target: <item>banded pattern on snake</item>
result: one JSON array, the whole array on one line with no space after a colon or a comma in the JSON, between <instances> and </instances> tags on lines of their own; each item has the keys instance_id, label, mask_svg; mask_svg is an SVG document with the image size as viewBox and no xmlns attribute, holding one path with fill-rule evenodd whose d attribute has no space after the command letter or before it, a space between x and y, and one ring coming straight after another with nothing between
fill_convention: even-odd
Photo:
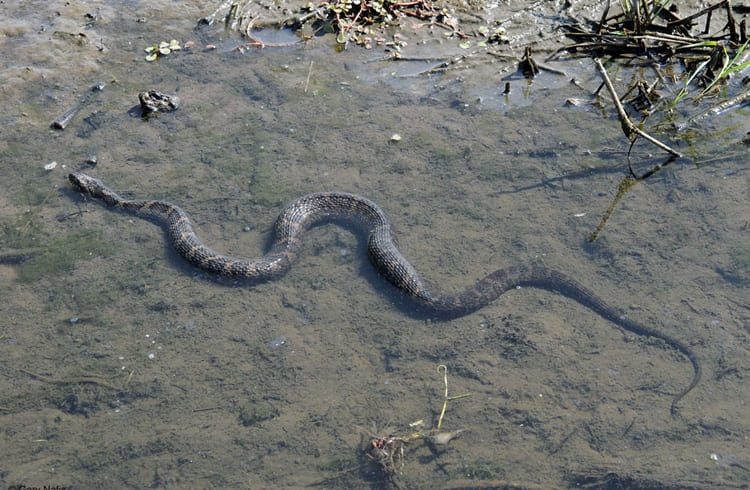
<instances>
[{"instance_id":1,"label":"banded pattern on snake","mask_svg":"<svg viewBox=\"0 0 750 490\"><path fill-rule=\"evenodd\" d=\"M689 384L674 397L671 404L671 414L675 416L677 403L696 386L701 377L701 366L694 352L684 343L651 327L640 324L621 315L586 287L564 274L539 265L520 265L497 270L484 277L460 294L453 296L438 293L428 287L412 265L399 251L392 238L390 220L375 202L357 195L341 192L323 192L306 195L287 205L275 223L272 246L266 254L258 258L240 259L222 255L202 243L194 231L188 215L178 206L160 200L132 200L124 198L108 187L100 180L80 172L72 172L68 178L76 190L118 209L155 220L164 226L177 252L193 265L208 272L260 282L276 279L287 272L296 258L302 235L311 227L332 219L346 221L361 229L367 236L368 256L379 273L392 284L414 300L426 314L441 317L460 317L476 311L488 305L509 290L521 287L534 287L557 293L570 298L618 326L637 335L658 338L688 358L693 368L693 376Z\"/></svg>"}]
</instances>

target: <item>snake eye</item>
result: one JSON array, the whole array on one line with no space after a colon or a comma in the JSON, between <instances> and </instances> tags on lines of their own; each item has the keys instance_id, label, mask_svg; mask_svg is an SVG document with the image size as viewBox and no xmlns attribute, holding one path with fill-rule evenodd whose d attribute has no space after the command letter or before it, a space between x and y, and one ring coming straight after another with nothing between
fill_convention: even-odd
<instances>
[{"instance_id":1,"label":"snake eye","mask_svg":"<svg viewBox=\"0 0 750 490\"><path fill-rule=\"evenodd\" d=\"M82 191L84 187L79 176L75 173L70 173L69 176L69 180L71 183L77 190Z\"/></svg>"},{"instance_id":2,"label":"snake eye","mask_svg":"<svg viewBox=\"0 0 750 490\"><path fill-rule=\"evenodd\" d=\"M69 174L69 180L74 188L80 192L87 193L91 193L94 179L86 175L79 172L74 172Z\"/></svg>"}]
</instances>

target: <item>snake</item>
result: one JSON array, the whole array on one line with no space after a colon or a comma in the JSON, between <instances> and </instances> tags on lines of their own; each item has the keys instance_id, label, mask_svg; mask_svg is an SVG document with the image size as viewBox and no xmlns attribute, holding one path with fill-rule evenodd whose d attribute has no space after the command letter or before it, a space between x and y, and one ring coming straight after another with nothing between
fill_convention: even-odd
<instances>
[{"instance_id":1,"label":"snake","mask_svg":"<svg viewBox=\"0 0 750 490\"><path fill-rule=\"evenodd\" d=\"M201 270L222 276L244 279L256 283L274 280L286 274L299 254L302 237L309 228L328 222L343 222L360 231L366 237L367 255L378 273L415 303L420 311L435 318L456 318L471 314L488 305L510 290L530 287L549 291L572 299L617 326L636 335L658 339L686 357L692 365L693 375L689 384L673 397L670 408L672 416L676 415L678 402L700 382L702 369L694 350L681 341L661 331L628 318L599 298L594 292L566 274L539 264L516 265L493 271L459 294L449 295L432 288L398 249L393 237L391 220L373 200L348 192L316 192L296 199L284 208L275 222L270 248L265 254L257 258L243 259L223 255L204 244L195 232L188 214L178 206L162 200L137 200L125 198L96 178L79 171L69 173L69 180L75 190L118 210L154 221L163 227L175 250L188 262Z\"/></svg>"}]
</instances>

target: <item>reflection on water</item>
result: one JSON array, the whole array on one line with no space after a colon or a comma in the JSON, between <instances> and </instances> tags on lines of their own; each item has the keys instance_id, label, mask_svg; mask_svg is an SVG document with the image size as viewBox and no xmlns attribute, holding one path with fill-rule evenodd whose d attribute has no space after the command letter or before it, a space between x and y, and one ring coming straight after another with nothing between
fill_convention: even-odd
<instances>
[{"instance_id":1,"label":"reflection on water","mask_svg":"<svg viewBox=\"0 0 750 490\"><path fill-rule=\"evenodd\" d=\"M0 200L0 358L1 473L5 484L143 486L378 486L382 478L361 447L373 422L404 435L419 418L435 425L444 396L436 365L449 366L452 392L472 395L450 404L442 424L446 430L469 429L445 448L406 444L400 484L410 487L510 484L559 488L582 474L602 473L661 483L727 486L746 480L742 434L748 431L743 380L748 352L747 258L748 174L744 157L747 108L732 112L706 139L698 130L678 143L689 156L630 191L595 244L586 243L624 175L626 145L610 110L564 105L566 99L595 91L600 80L584 66L575 74L584 88L556 81L532 83L526 104L502 97L497 70L454 71L413 79L385 77L387 62L363 63L363 51L334 52L323 38L295 49L235 51L241 41L217 30L194 31L195 20L205 14L200 3L104 3L56 6L36 2L3 14L3 94L6 102L0 146L5 178ZM157 227L80 199L65 182L68 170L84 168L130 196L171 200L189 211L207 244L243 257L260 255L281 205L304 193L333 189L356 192L378 201L394 221L401 249L429 280L455 292L498 266L537 260L578 277L626 314L687 342L698 354L707 373L703 382L682 403L682 419L669 417L670 398L690 379L690 365L660 344L623 334L587 311L554 295L530 290L514 291L479 313L444 323L411 319L393 304L401 301L366 263L363 246L348 230L331 225L311 231L293 271L279 281L251 288L215 281L188 267L170 250ZM180 110L146 120L128 115L139 92L151 89L179 95ZM62 132L48 126L100 79L108 85ZM194 46L148 64L143 48L173 37ZM717 464L711 453L737 455L735 464ZM638 145L635 158L655 150Z\"/></svg>"}]
</instances>

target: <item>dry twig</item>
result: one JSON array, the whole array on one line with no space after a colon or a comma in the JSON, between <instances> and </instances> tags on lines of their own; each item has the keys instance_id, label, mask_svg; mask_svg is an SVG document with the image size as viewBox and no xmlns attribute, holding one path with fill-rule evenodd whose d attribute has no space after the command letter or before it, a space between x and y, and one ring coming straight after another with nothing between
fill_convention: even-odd
<instances>
[{"instance_id":1,"label":"dry twig","mask_svg":"<svg viewBox=\"0 0 750 490\"><path fill-rule=\"evenodd\" d=\"M614 88L605 68L599 59L597 58L594 60L608 90L618 113L623 131L627 138L632 142L639 136L643 138L662 149L677 157L683 156L672 148L658 140L636 126L631 120L627 114Z\"/></svg>"}]
</instances>

